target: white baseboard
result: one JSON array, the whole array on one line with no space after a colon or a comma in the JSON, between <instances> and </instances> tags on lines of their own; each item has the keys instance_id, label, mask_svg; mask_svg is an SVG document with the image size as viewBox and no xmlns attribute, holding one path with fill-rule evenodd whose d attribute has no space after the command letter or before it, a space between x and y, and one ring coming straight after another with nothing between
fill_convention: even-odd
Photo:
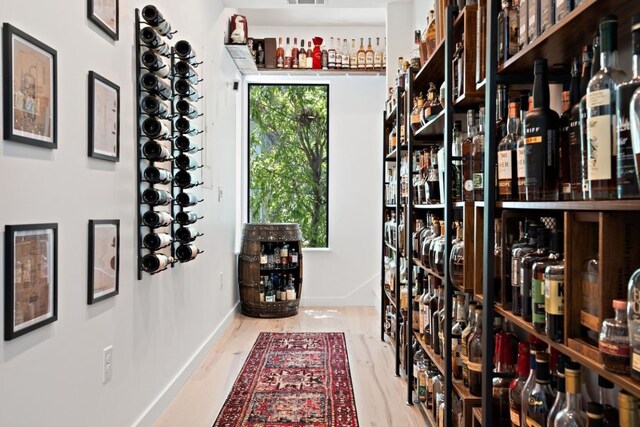
<instances>
[{"instance_id":1,"label":"white baseboard","mask_svg":"<svg viewBox=\"0 0 640 427\"><path fill-rule=\"evenodd\" d=\"M154 422L163 412L189 378L220 336L227 328L233 319L236 312L238 312L240 302L238 301L209 336L193 354L183 366L138 418L133 424L133 426L151 426Z\"/></svg>"}]
</instances>

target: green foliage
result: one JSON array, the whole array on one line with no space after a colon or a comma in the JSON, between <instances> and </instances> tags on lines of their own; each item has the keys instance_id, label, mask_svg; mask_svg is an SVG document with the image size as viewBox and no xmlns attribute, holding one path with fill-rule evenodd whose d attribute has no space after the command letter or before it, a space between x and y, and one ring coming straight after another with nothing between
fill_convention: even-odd
<instances>
[{"instance_id":1,"label":"green foliage","mask_svg":"<svg viewBox=\"0 0 640 427\"><path fill-rule=\"evenodd\" d=\"M327 247L328 193L328 86L294 85L250 85L249 103L250 113L249 137L250 173L249 193L250 221L271 223L292 222L300 224L303 234L305 247Z\"/></svg>"}]
</instances>

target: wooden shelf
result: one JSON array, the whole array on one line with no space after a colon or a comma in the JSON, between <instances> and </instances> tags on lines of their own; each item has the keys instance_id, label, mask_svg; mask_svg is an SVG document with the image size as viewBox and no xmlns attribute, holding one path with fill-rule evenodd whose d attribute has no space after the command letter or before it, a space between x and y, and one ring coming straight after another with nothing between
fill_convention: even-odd
<instances>
[{"instance_id":1,"label":"wooden shelf","mask_svg":"<svg viewBox=\"0 0 640 427\"><path fill-rule=\"evenodd\" d=\"M567 347L561 343L554 342L545 334L538 333L530 323L497 305L494 308L496 312L506 319L508 319L517 327L527 333L534 335L549 346L555 349L569 357L574 361L594 372L606 378L610 381L633 395L640 397L640 382L634 380L627 376L618 375L605 369L603 365L582 353Z\"/></svg>"},{"instance_id":2,"label":"wooden shelf","mask_svg":"<svg viewBox=\"0 0 640 427\"><path fill-rule=\"evenodd\" d=\"M394 161L396 160L397 148L386 155L385 160L388 161Z\"/></svg>"},{"instance_id":3,"label":"wooden shelf","mask_svg":"<svg viewBox=\"0 0 640 427\"><path fill-rule=\"evenodd\" d=\"M437 46L435 51L431 57L427 60L416 74L414 81L414 85L415 91L419 91L423 89L427 89L430 82L433 82L438 87L444 81L445 47L445 38L443 38Z\"/></svg>"},{"instance_id":4,"label":"wooden shelf","mask_svg":"<svg viewBox=\"0 0 640 427\"><path fill-rule=\"evenodd\" d=\"M433 137L435 136L440 137L444 134L445 118L445 109L437 115L428 122L414 133L414 137L418 138L425 137Z\"/></svg>"},{"instance_id":5,"label":"wooden shelf","mask_svg":"<svg viewBox=\"0 0 640 427\"><path fill-rule=\"evenodd\" d=\"M635 211L640 210L640 199L633 199L629 200L608 200L586 201L545 201L537 202L515 201L500 201L496 202L496 207L504 209L519 209L542 210L585 211Z\"/></svg>"},{"instance_id":6,"label":"wooden shelf","mask_svg":"<svg viewBox=\"0 0 640 427\"><path fill-rule=\"evenodd\" d=\"M572 58L580 52L583 45L591 43L592 35L598 28L600 18L609 15L624 15L620 17L618 29L618 40L623 41L629 40L630 28L628 17L633 16L640 13L640 2L624 0L583 0L583 2L563 19L541 34L531 43L499 67L497 72L512 74L526 74L532 76L533 72L532 68L535 58L546 58L549 65L565 63L569 64Z\"/></svg>"},{"instance_id":7,"label":"wooden shelf","mask_svg":"<svg viewBox=\"0 0 640 427\"><path fill-rule=\"evenodd\" d=\"M395 298L392 294L391 291L385 288L384 291L387 298L391 303L393 305L397 308L397 304Z\"/></svg>"},{"instance_id":8,"label":"wooden shelf","mask_svg":"<svg viewBox=\"0 0 640 427\"><path fill-rule=\"evenodd\" d=\"M350 69L330 69L326 70L318 69L285 69L277 68L275 69L259 68L254 69L242 73L246 75L266 75L303 76L356 76L360 77L369 76L377 77L377 76L386 76L386 70L372 70Z\"/></svg>"},{"instance_id":9,"label":"wooden shelf","mask_svg":"<svg viewBox=\"0 0 640 427\"><path fill-rule=\"evenodd\" d=\"M476 87L476 91L470 94L464 93L453 101L454 107L460 108L464 108L476 106L480 104L484 104L485 100L484 93L484 87L478 90Z\"/></svg>"},{"instance_id":10,"label":"wooden shelf","mask_svg":"<svg viewBox=\"0 0 640 427\"><path fill-rule=\"evenodd\" d=\"M385 240L385 243L384 243L386 247L394 251L395 252L397 251L396 248L387 242Z\"/></svg>"},{"instance_id":11,"label":"wooden shelf","mask_svg":"<svg viewBox=\"0 0 640 427\"><path fill-rule=\"evenodd\" d=\"M431 269L430 269L423 265L421 261L417 258L412 258L412 260L417 266L421 268L429 274L443 281L445 280L444 276L442 275L437 274L436 272Z\"/></svg>"},{"instance_id":12,"label":"wooden shelf","mask_svg":"<svg viewBox=\"0 0 640 427\"><path fill-rule=\"evenodd\" d=\"M483 419L482 411L482 407L477 407L472 409L473 416L480 425L484 424L483 423L482 419Z\"/></svg>"},{"instance_id":13,"label":"wooden shelf","mask_svg":"<svg viewBox=\"0 0 640 427\"><path fill-rule=\"evenodd\" d=\"M396 209L397 205L385 205L385 208L390 209Z\"/></svg>"},{"instance_id":14,"label":"wooden shelf","mask_svg":"<svg viewBox=\"0 0 640 427\"><path fill-rule=\"evenodd\" d=\"M444 209L445 205L443 204L421 204L419 205L413 205L413 208L416 209L428 210L433 209Z\"/></svg>"},{"instance_id":15,"label":"wooden shelf","mask_svg":"<svg viewBox=\"0 0 640 427\"><path fill-rule=\"evenodd\" d=\"M245 44L225 44L225 47L241 74L249 74L256 73L258 69L251 54L247 45Z\"/></svg>"},{"instance_id":16,"label":"wooden shelf","mask_svg":"<svg viewBox=\"0 0 640 427\"><path fill-rule=\"evenodd\" d=\"M387 115L385 119L385 123L388 127L395 119L397 110L397 103L393 108Z\"/></svg>"}]
</instances>

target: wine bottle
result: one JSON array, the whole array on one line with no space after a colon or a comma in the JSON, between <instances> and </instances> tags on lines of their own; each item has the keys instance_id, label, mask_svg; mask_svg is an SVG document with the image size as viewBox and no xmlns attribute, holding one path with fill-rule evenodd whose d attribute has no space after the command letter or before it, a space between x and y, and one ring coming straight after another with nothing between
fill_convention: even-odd
<instances>
[{"instance_id":1,"label":"wine bottle","mask_svg":"<svg viewBox=\"0 0 640 427\"><path fill-rule=\"evenodd\" d=\"M195 223L199 218L197 212L182 211L177 213L176 214L176 222L181 225L186 226L184 225L189 225Z\"/></svg>"},{"instance_id":2,"label":"wine bottle","mask_svg":"<svg viewBox=\"0 0 640 427\"><path fill-rule=\"evenodd\" d=\"M160 34L168 38L172 38L171 29L171 25L163 16L154 5L146 5L142 10L142 18Z\"/></svg>"},{"instance_id":3,"label":"wine bottle","mask_svg":"<svg viewBox=\"0 0 640 427\"><path fill-rule=\"evenodd\" d=\"M150 72L146 72L141 78L141 84L144 90L151 94L160 95L163 99L167 100L172 98L172 92L170 84L167 80L161 78Z\"/></svg>"},{"instance_id":4,"label":"wine bottle","mask_svg":"<svg viewBox=\"0 0 640 427\"><path fill-rule=\"evenodd\" d=\"M182 243L188 243L193 241L202 234L195 228L190 226L184 227L184 226L179 228L175 231L175 235L176 239Z\"/></svg>"},{"instance_id":5,"label":"wine bottle","mask_svg":"<svg viewBox=\"0 0 640 427\"><path fill-rule=\"evenodd\" d=\"M142 198L143 203L153 206L162 206L170 204L172 200L170 193L164 190L157 189L153 188L148 188L143 191Z\"/></svg>"},{"instance_id":6,"label":"wine bottle","mask_svg":"<svg viewBox=\"0 0 640 427\"><path fill-rule=\"evenodd\" d=\"M191 260L195 259L199 252L197 247L191 243L192 244L181 245L176 248L175 254L178 261L183 262L187 262Z\"/></svg>"},{"instance_id":7,"label":"wine bottle","mask_svg":"<svg viewBox=\"0 0 640 427\"><path fill-rule=\"evenodd\" d=\"M144 236L143 243L144 247L150 250L155 251L163 248L168 246L172 243L172 239L170 235L166 233L156 233L152 232Z\"/></svg>"},{"instance_id":8,"label":"wine bottle","mask_svg":"<svg viewBox=\"0 0 640 427\"><path fill-rule=\"evenodd\" d=\"M180 206L184 208L184 207L188 207L196 205L199 201L201 201L196 194L181 192L176 197L176 203Z\"/></svg>"},{"instance_id":9,"label":"wine bottle","mask_svg":"<svg viewBox=\"0 0 640 427\"><path fill-rule=\"evenodd\" d=\"M168 105L163 101L159 99L155 96L149 95L145 95L140 102L140 105L143 113L152 116L158 117L164 119L168 119L170 115L170 109Z\"/></svg>"},{"instance_id":10,"label":"wine bottle","mask_svg":"<svg viewBox=\"0 0 640 427\"><path fill-rule=\"evenodd\" d=\"M141 262L141 266L143 270L149 273L155 273L166 269L168 265L174 262L172 258L165 255L161 253L151 253L153 254L148 254L143 257Z\"/></svg>"},{"instance_id":11,"label":"wine bottle","mask_svg":"<svg viewBox=\"0 0 640 427\"><path fill-rule=\"evenodd\" d=\"M163 57L157 54L152 50L147 50L141 55L141 59L142 65L150 71L154 73L163 78L169 77L170 73L170 67L163 58Z\"/></svg>"},{"instance_id":12,"label":"wine bottle","mask_svg":"<svg viewBox=\"0 0 640 427\"><path fill-rule=\"evenodd\" d=\"M141 40L147 47L156 51L160 54L166 56L170 55L170 48L162 39L158 33L151 27L143 27L140 32L140 36Z\"/></svg>"},{"instance_id":13,"label":"wine bottle","mask_svg":"<svg viewBox=\"0 0 640 427\"><path fill-rule=\"evenodd\" d=\"M199 98L198 93L188 81L184 79L179 79L175 82L174 86L176 93L181 97L190 101L197 101Z\"/></svg>"},{"instance_id":14,"label":"wine bottle","mask_svg":"<svg viewBox=\"0 0 640 427\"><path fill-rule=\"evenodd\" d=\"M172 175L170 171L166 169L153 166L149 166L144 170L143 174L146 181L152 184L167 184L171 183Z\"/></svg>"},{"instance_id":15,"label":"wine bottle","mask_svg":"<svg viewBox=\"0 0 640 427\"><path fill-rule=\"evenodd\" d=\"M171 134L169 130L169 125L164 121L155 117L148 117L142 121L142 130L147 137L151 139L171 140Z\"/></svg>"},{"instance_id":16,"label":"wine bottle","mask_svg":"<svg viewBox=\"0 0 640 427\"><path fill-rule=\"evenodd\" d=\"M198 129L194 127L188 118L184 117L180 117L175 120L175 127L178 132L184 135L184 134L195 135L199 133Z\"/></svg>"},{"instance_id":17,"label":"wine bottle","mask_svg":"<svg viewBox=\"0 0 640 427\"><path fill-rule=\"evenodd\" d=\"M196 53L192 46L187 40L181 40L176 42L174 50L177 57L183 60L186 60L190 62L195 62Z\"/></svg>"},{"instance_id":18,"label":"wine bottle","mask_svg":"<svg viewBox=\"0 0 640 427\"><path fill-rule=\"evenodd\" d=\"M183 152L193 152L198 150L199 146L194 143L185 135L181 135L176 138L174 142L176 149Z\"/></svg>"},{"instance_id":19,"label":"wine bottle","mask_svg":"<svg viewBox=\"0 0 640 427\"><path fill-rule=\"evenodd\" d=\"M175 185L180 188L185 189L191 188L202 184L201 182L197 181L197 179L187 171L181 170L176 173L174 180Z\"/></svg>"},{"instance_id":20,"label":"wine bottle","mask_svg":"<svg viewBox=\"0 0 640 427\"><path fill-rule=\"evenodd\" d=\"M170 225L173 220L171 216L168 212L160 211L148 211L143 214L142 219L143 224L148 227L155 228L165 227Z\"/></svg>"},{"instance_id":21,"label":"wine bottle","mask_svg":"<svg viewBox=\"0 0 640 427\"><path fill-rule=\"evenodd\" d=\"M160 162L169 161L171 154L167 147L166 147L157 141L151 140L146 141L142 148L142 154L144 158L150 161L156 162Z\"/></svg>"},{"instance_id":22,"label":"wine bottle","mask_svg":"<svg viewBox=\"0 0 640 427\"><path fill-rule=\"evenodd\" d=\"M198 168L199 166L198 162L192 157L183 153L176 157L175 163L178 168L182 170L192 170Z\"/></svg>"},{"instance_id":23,"label":"wine bottle","mask_svg":"<svg viewBox=\"0 0 640 427\"><path fill-rule=\"evenodd\" d=\"M176 75L194 85L198 83L199 77L197 72L187 61L181 60L174 63L174 71Z\"/></svg>"},{"instance_id":24,"label":"wine bottle","mask_svg":"<svg viewBox=\"0 0 640 427\"><path fill-rule=\"evenodd\" d=\"M181 99L176 102L175 107L177 112L181 115L191 119L198 117L198 110L190 103L186 99Z\"/></svg>"}]
</instances>

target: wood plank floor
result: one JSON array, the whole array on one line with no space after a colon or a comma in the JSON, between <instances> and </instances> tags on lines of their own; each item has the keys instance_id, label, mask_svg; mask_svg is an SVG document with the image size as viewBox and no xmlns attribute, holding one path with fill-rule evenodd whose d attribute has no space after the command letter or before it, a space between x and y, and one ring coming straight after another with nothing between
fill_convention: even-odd
<instances>
[{"instance_id":1,"label":"wood plank floor","mask_svg":"<svg viewBox=\"0 0 640 427\"><path fill-rule=\"evenodd\" d=\"M317 308L319 307L302 308L297 316L284 319L254 319L238 314L220 340L211 350L179 393L155 423L159 427L187 426L192 427L211 427L227 396L258 334L263 331L282 332L345 332L360 426L383 427L415 427L428 425L417 406L406 406L406 386L404 380L394 377L392 347L388 342L382 343L379 337L379 318L374 307Z\"/></svg>"}]
</instances>

